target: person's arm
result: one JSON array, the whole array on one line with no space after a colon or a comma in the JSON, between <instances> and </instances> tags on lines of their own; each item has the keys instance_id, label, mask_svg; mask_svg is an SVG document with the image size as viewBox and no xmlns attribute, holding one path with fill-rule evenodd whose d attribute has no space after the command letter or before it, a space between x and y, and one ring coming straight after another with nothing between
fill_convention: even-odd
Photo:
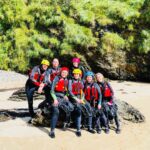
<instances>
[{"instance_id":1,"label":"person's arm","mask_svg":"<svg viewBox=\"0 0 150 150\"><path fill-rule=\"evenodd\" d=\"M51 69L48 69L46 72L44 80L44 83L47 85L51 85L52 83L50 79Z\"/></svg>"},{"instance_id":2,"label":"person's arm","mask_svg":"<svg viewBox=\"0 0 150 150\"><path fill-rule=\"evenodd\" d=\"M98 105L102 106L101 105L102 101L102 94L100 88L97 83L95 83L95 87L98 93Z\"/></svg>"},{"instance_id":3,"label":"person's arm","mask_svg":"<svg viewBox=\"0 0 150 150\"><path fill-rule=\"evenodd\" d=\"M39 86L40 86L40 82L36 81L38 80L34 78L36 77L34 76L38 76L38 73L37 75L39 67L37 66L35 66L32 70L30 75L30 79L33 83L34 85Z\"/></svg>"},{"instance_id":4,"label":"person's arm","mask_svg":"<svg viewBox=\"0 0 150 150\"><path fill-rule=\"evenodd\" d=\"M58 99L57 98L55 93L55 89L56 85L59 80L59 78L60 77L56 76L53 81L52 83L51 90L50 92L53 99L54 100Z\"/></svg>"}]
</instances>

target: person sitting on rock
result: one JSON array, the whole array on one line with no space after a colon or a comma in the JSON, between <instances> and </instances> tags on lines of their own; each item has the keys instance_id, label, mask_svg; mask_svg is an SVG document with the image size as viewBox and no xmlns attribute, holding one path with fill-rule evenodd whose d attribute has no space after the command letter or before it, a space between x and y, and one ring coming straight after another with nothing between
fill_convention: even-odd
<instances>
[{"instance_id":1,"label":"person sitting on rock","mask_svg":"<svg viewBox=\"0 0 150 150\"><path fill-rule=\"evenodd\" d=\"M52 62L52 67L50 68L46 71L45 81L49 86L50 88L53 80L54 80L55 76L59 75L60 73L60 69L61 69L59 65L59 60L56 58L54 58Z\"/></svg>"},{"instance_id":2,"label":"person sitting on rock","mask_svg":"<svg viewBox=\"0 0 150 150\"><path fill-rule=\"evenodd\" d=\"M42 93L43 90L45 90L46 84L44 83L44 79L46 72L46 71L48 68L48 67L50 64L48 60L43 59L41 63L41 65L37 66L34 67L31 71L29 75L29 78L26 83L25 90L26 88L26 93L28 102L29 112L31 116L32 117L36 116L35 115L33 108L33 96L35 91L38 91L38 93Z\"/></svg>"},{"instance_id":3,"label":"person sitting on rock","mask_svg":"<svg viewBox=\"0 0 150 150\"><path fill-rule=\"evenodd\" d=\"M84 95L83 91L84 85L83 81L81 79L82 71L79 69L74 69L73 72L73 78L69 80L69 85L68 89L69 91L70 99L74 106L74 110L73 114L75 117L75 121L76 127L77 129L76 134L78 137L81 136L81 129L80 131L81 125L81 119L82 109L82 105L84 105Z\"/></svg>"},{"instance_id":4,"label":"person sitting on rock","mask_svg":"<svg viewBox=\"0 0 150 150\"><path fill-rule=\"evenodd\" d=\"M52 109L51 126L51 130L49 134L51 138L55 138L55 133L54 131L58 120L59 114L59 110L64 112L63 113L65 114L65 118L64 122L63 129L66 130L67 125L70 120L70 115L74 108L67 95L68 95L68 81L67 77L69 72L69 69L66 67L62 67L60 73L60 75L55 77L52 83L51 91L51 95L53 99L52 105Z\"/></svg>"},{"instance_id":5,"label":"person sitting on rock","mask_svg":"<svg viewBox=\"0 0 150 150\"><path fill-rule=\"evenodd\" d=\"M96 79L99 86L101 90L102 94L102 107L104 108L104 112L107 118L107 122L109 123L109 119L110 120L114 119L117 127L116 129L116 133L119 134L120 132L120 125L118 117L117 110L118 109L116 104L114 102L114 92L110 84L111 83L106 82L104 79L104 78L103 74L99 73L96 74Z\"/></svg>"},{"instance_id":6,"label":"person sitting on rock","mask_svg":"<svg viewBox=\"0 0 150 150\"><path fill-rule=\"evenodd\" d=\"M93 72L89 71L87 71L85 75L84 91L85 99L87 103L86 103L89 108L90 112L90 115L88 119L88 124L89 128L88 130L93 133L95 133L95 132L92 128L93 112L93 111L92 107L97 108L99 111L101 108L101 92L98 88L98 84L97 86L95 82L94 84L94 76ZM96 88L98 93L97 93L98 95L95 100L95 97L93 97L95 93L94 92L92 96L92 89L95 89ZM98 119L100 118L96 118L97 120L97 132L100 133L100 127L98 123Z\"/></svg>"},{"instance_id":7,"label":"person sitting on rock","mask_svg":"<svg viewBox=\"0 0 150 150\"><path fill-rule=\"evenodd\" d=\"M39 104L39 108L41 108L41 109L45 107L45 106L49 106L50 102L51 102L50 99L52 99L50 92L52 83L53 79L54 81L55 76L59 75L60 74L60 70L59 61L57 58L54 58L52 62L52 67L48 69L47 68L46 74L44 80L44 81L47 86L46 90L45 88L46 99L47 100L45 100Z\"/></svg>"},{"instance_id":8,"label":"person sitting on rock","mask_svg":"<svg viewBox=\"0 0 150 150\"><path fill-rule=\"evenodd\" d=\"M101 91L97 83L93 81L94 74L91 72L87 72L86 82L85 85L84 90L85 94L85 98L90 104L93 110L93 115L94 125L96 128L98 134L102 133L101 132L101 120L105 128L105 133L109 133L109 129L106 116L105 115L102 109L101 103L102 101L102 96Z\"/></svg>"},{"instance_id":9,"label":"person sitting on rock","mask_svg":"<svg viewBox=\"0 0 150 150\"><path fill-rule=\"evenodd\" d=\"M70 73L69 74L70 78L73 78L73 70L76 69L80 69L82 71L82 75L81 78L84 79L86 71L84 67L81 65L80 64L80 58L75 57L75 58L72 59L72 64L73 62L71 69L70 68Z\"/></svg>"}]
</instances>

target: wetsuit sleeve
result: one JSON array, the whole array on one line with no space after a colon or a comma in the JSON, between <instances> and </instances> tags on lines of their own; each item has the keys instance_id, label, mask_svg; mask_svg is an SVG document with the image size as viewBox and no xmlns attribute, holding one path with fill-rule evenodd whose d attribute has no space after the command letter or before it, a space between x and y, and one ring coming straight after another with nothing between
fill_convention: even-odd
<instances>
[{"instance_id":1,"label":"wetsuit sleeve","mask_svg":"<svg viewBox=\"0 0 150 150\"><path fill-rule=\"evenodd\" d=\"M102 94L99 86L97 85L99 84L95 84L95 88L97 89L99 99L98 100L98 105L101 105L102 101Z\"/></svg>"},{"instance_id":2,"label":"wetsuit sleeve","mask_svg":"<svg viewBox=\"0 0 150 150\"><path fill-rule=\"evenodd\" d=\"M52 97L54 100L57 99L55 92L55 88L57 83L59 80L58 76L56 76L53 81L52 83L51 90L50 92Z\"/></svg>"},{"instance_id":3,"label":"wetsuit sleeve","mask_svg":"<svg viewBox=\"0 0 150 150\"><path fill-rule=\"evenodd\" d=\"M51 85L52 83L50 79L51 69L48 69L46 72L45 78L44 79L44 83L47 85Z\"/></svg>"},{"instance_id":4,"label":"wetsuit sleeve","mask_svg":"<svg viewBox=\"0 0 150 150\"><path fill-rule=\"evenodd\" d=\"M30 79L33 83L34 85L39 86L40 86L40 82L38 82L34 77L36 72L37 74L38 70L38 67L37 66L33 68L31 72Z\"/></svg>"},{"instance_id":5,"label":"wetsuit sleeve","mask_svg":"<svg viewBox=\"0 0 150 150\"><path fill-rule=\"evenodd\" d=\"M72 98L75 100L79 99L72 93L72 80L69 80L68 89L69 94L71 97Z\"/></svg>"}]
</instances>

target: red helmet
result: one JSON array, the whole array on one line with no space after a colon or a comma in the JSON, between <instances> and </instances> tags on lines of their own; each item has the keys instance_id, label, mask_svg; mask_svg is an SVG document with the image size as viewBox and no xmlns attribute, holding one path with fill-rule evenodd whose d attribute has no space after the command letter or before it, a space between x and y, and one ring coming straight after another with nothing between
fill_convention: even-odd
<instances>
[{"instance_id":1,"label":"red helmet","mask_svg":"<svg viewBox=\"0 0 150 150\"><path fill-rule=\"evenodd\" d=\"M61 69L61 73L63 71L68 71L69 73L69 68L65 67L62 67Z\"/></svg>"},{"instance_id":2,"label":"red helmet","mask_svg":"<svg viewBox=\"0 0 150 150\"><path fill-rule=\"evenodd\" d=\"M73 58L72 60L73 64L75 62L80 63L80 58Z\"/></svg>"}]
</instances>

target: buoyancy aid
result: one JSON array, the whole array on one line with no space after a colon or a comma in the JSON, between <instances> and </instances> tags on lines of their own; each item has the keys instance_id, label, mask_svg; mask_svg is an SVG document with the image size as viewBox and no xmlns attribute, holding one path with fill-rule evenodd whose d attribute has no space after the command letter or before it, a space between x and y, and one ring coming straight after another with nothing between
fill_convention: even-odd
<instances>
[{"instance_id":1,"label":"buoyancy aid","mask_svg":"<svg viewBox=\"0 0 150 150\"><path fill-rule=\"evenodd\" d=\"M100 86L100 87L103 97L107 98L105 97L111 97L112 96L112 92L110 87L109 86L107 82L104 82L104 84Z\"/></svg>"},{"instance_id":2,"label":"buoyancy aid","mask_svg":"<svg viewBox=\"0 0 150 150\"><path fill-rule=\"evenodd\" d=\"M52 71L50 75L50 80L53 81L56 76L59 75L60 71L60 69L54 70L53 68Z\"/></svg>"},{"instance_id":3,"label":"buoyancy aid","mask_svg":"<svg viewBox=\"0 0 150 150\"><path fill-rule=\"evenodd\" d=\"M75 95L81 95L81 94L83 90L83 85L80 81L74 82L76 81L73 81L72 86L72 93Z\"/></svg>"},{"instance_id":4,"label":"buoyancy aid","mask_svg":"<svg viewBox=\"0 0 150 150\"><path fill-rule=\"evenodd\" d=\"M105 83L104 88L104 97L111 97L112 95L112 93L110 87L109 88L108 84Z\"/></svg>"},{"instance_id":5,"label":"buoyancy aid","mask_svg":"<svg viewBox=\"0 0 150 150\"><path fill-rule=\"evenodd\" d=\"M55 91L58 92L66 92L68 88L68 80L63 78L60 78L55 87Z\"/></svg>"},{"instance_id":6,"label":"buoyancy aid","mask_svg":"<svg viewBox=\"0 0 150 150\"><path fill-rule=\"evenodd\" d=\"M84 91L85 95L85 99L88 101L94 100L97 101L98 99L98 92L94 85L95 84L87 85L89 84L85 85Z\"/></svg>"},{"instance_id":7,"label":"buoyancy aid","mask_svg":"<svg viewBox=\"0 0 150 150\"><path fill-rule=\"evenodd\" d=\"M34 68L29 72L29 76L31 80L32 80L34 84L39 86L43 81L45 76L45 71L42 73L39 66L37 66L37 69L34 69Z\"/></svg>"}]
</instances>

